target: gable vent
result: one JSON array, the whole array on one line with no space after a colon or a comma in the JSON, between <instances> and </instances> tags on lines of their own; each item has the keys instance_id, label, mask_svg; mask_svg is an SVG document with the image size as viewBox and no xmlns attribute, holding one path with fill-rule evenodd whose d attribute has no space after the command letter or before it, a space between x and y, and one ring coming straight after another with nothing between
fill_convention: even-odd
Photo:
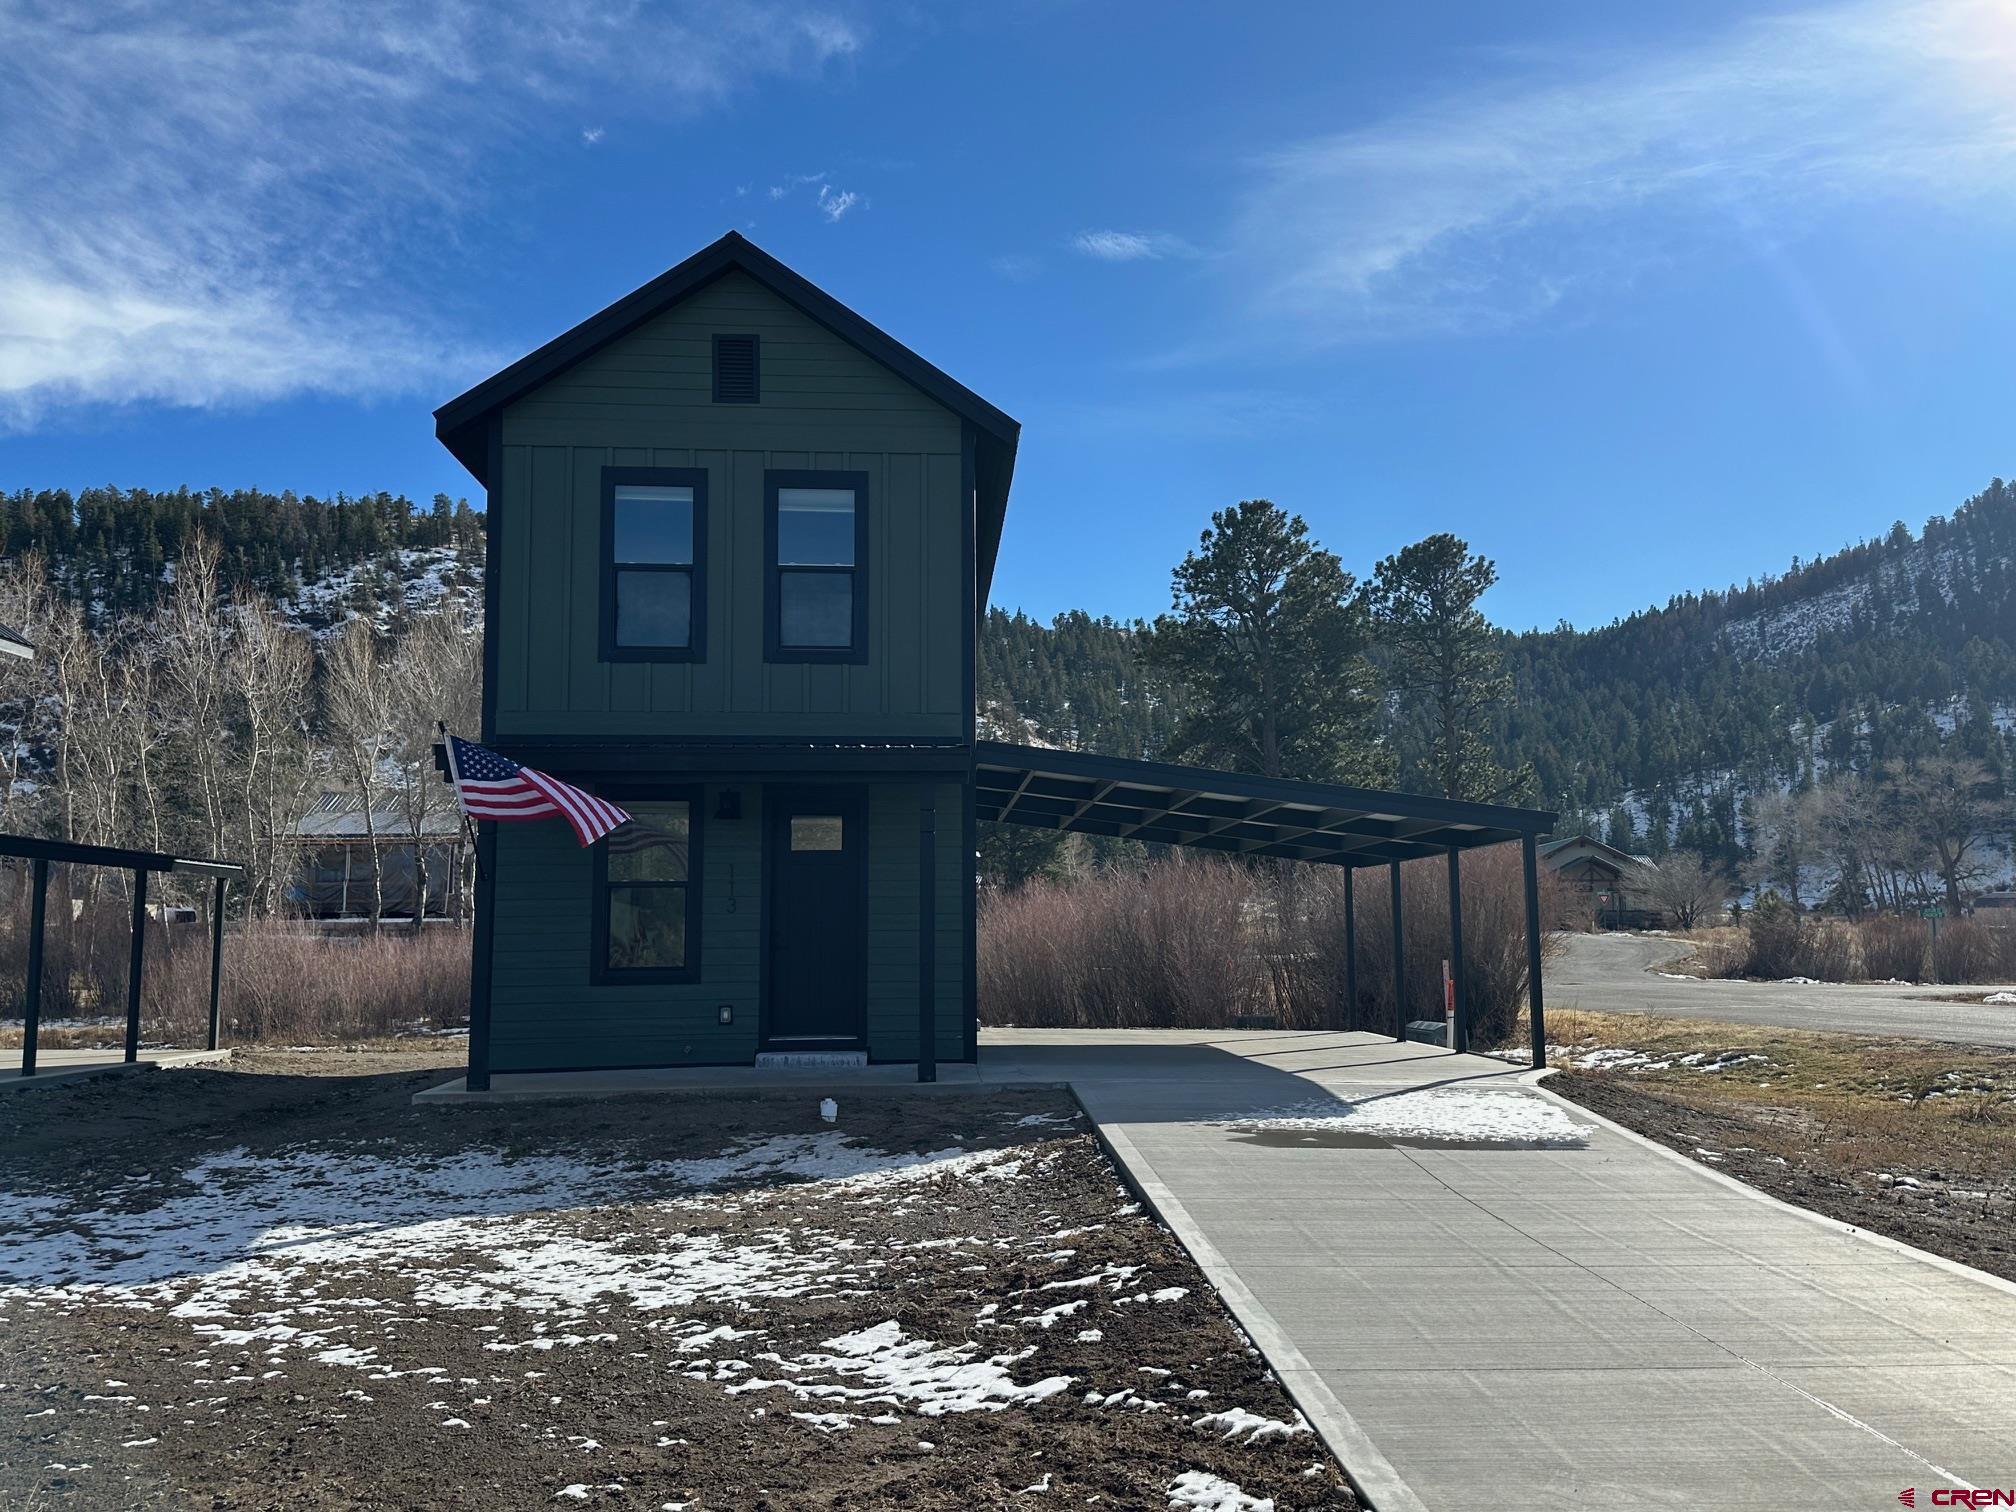
<instances>
[{"instance_id":1,"label":"gable vent","mask_svg":"<svg viewBox=\"0 0 2016 1512\"><path fill-rule=\"evenodd\" d=\"M759 399L758 339L756 335L718 334L713 337L713 398L716 403L756 403Z\"/></svg>"}]
</instances>

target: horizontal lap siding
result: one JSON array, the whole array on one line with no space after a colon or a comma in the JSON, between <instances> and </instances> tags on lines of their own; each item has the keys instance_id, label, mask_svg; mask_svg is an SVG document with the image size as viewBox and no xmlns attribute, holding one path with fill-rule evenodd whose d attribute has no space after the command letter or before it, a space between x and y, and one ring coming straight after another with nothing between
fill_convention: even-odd
<instances>
[{"instance_id":1,"label":"horizontal lap siding","mask_svg":"<svg viewBox=\"0 0 2016 1512\"><path fill-rule=\"evenodd\" d=\"M956 417L747 278L733 274L507 408L504 423L498 727L501 734L605 736L968 734L962 625L961 429ZM607 665L599 660L601 468L613 465L699 467L709 474L706 661ZM771 665L764 662L764 472L782 468L860 471L869 475L869 661L864 665ZM762 402L752 407L711 403L711 339L716 332L753 332L760 337Z\"/></svg>"},{"instance_id":2,"label":"horizontal lap siding","mask_svg":"<svg viewBox=\"0 0 2016 1512\"><path fill-rule=\"evenodd\" d=\"M920 898L918 817L923 786L879 785L870 788L867 1024L871 1057L878 1060L912 1060L917 1052ZM936 1057L947 1061L966 1057L964 909L968 909L962 861L964 784L942 783L930 790L935 794Z\"/></svg>"},{"instance_id":3,"label":"horizontal lap siding","mask_svg":"<svg viewBox=\"0 0 2016 1512\"><path fill-rule=\"evenodd\" d=\"M569 828L559 821L499 825L497 839L496 910L493 951L493 1067L499 1071L605 1066L749 1062L756 1052L760 940L761 801L758 787L737 785L745 796L740 820L712 819L715 787L703 790L701 981L692 983L597 987L590 984L592 852L577 845ZM733 1005L735 1023L719 1025L718 1007Z\"/></svg>"}]
</instances>

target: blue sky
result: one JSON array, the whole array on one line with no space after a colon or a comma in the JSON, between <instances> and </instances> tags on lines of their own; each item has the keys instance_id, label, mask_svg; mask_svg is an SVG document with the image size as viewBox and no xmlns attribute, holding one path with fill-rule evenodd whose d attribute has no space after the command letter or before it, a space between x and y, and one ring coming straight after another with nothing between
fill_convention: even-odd
<instances>
[{"instance_id":1,"label":"blue sky","mask_svg":"<svg viewBox=\"0 0 2016 1512\"><path fill-rule=\"evenodd\" d=\"M1426 532L1454 530L1501 565L1487 608L1502 624L1597 623L1684 590L1725 584L1952 507L2016 461L2016 0L1888 0L1775 11L1751 5L1463 4L1270 6L637 4L438 0L214 6L202 0L131 0L117 10L0 1L0 488L104 483L466 493L471 483L431 437L430 408L734 226L1010 412L1026 427L995 602L1045 615L1073 606L1128 617L1165 607L1169 569L1217 506L1265 495L1300 513L1354 571Z\"/></svg>"}]
</instances>

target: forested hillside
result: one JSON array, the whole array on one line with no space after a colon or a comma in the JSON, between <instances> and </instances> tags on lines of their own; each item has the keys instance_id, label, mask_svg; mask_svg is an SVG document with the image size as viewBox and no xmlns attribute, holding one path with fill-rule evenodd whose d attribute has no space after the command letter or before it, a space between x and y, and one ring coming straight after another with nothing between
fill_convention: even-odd
<instances>
[{"instance_id":1,"label":"forested hillside","mask_svg":"<svg viewBox=\"0 0 2016 1512\"><path fill-rule=\"evenodd\" d=\"M1496 757L1509 767L1533 763L1536 801L1563 809L1566 822L1656 851L1676 843L1735 860L1746 800L1941 750L1982 759L1998 775L2012 769L2011 732L2016 726L2016 489L2000 481L1915 535L1901 521L1888 534L1739 587L1683 595L1606 627L1503 634L1501 643L1517 689L1492 733ZM1010 725L1018 714L1045 740L1120 754L1154 754L1174 719L1168 695L1140 677L1129 628L1073 612L1050 627L995 609L982 638L981 687L997 720ZM1403 787L1421 787L1419 757L1403 728L1391 728Z\"/></svg>"},{"instance_id":2,"label":"forested hillside","mask_svg":"<svg viewBox=\"0 0 2016 1512\"><path fill-rule=\"evenodd\" d=\"M309 588L304 620L340 620L345 607L312 590L332 583L353 594L360 613L375 599L396 604L398 591L381 579L406 575L415 552L466 551L480 559L483 517L464 500L437 494L426 507L389 493L327 499L250 489L193 491L185 487L166 493L142 489L20 490L0 497L0 547L9 561L36 552L48 563L61 589L83 606L94 625L154 611L169 584L169 570L198 530L219 549L221 575L229 588L291 603Z\"/></svg>"},{"instance_id":3,"label":"forested hillside","mask_svg":"<svg viewBox=\"0 0 2016 1512\"><path fill-rule=\"evenodd\" d=\"M1803 790L1940 751L1980 760L1999 779L2016 767L2016 489L2001 481L1916 533L1900 522L1886 535L1729 590L1688 593L1606 627L1503 634L1499 640L1516 689L1491 733L1495 756L1509 768L1532 763L1532 800L1563 809L1567 823L1654 852L1675 844L1735 860L1746 850L1745 811L1757 795ZM0 541L10 562L38 552L58 593L76 603L98 633L155 612L173 583L172 565L198 532L216 543L224 591L269 597L288 621L322 638L355 615L386 629L451 597L474 612L481 569L481 513L441 495L423 506L390 494L323 499L250 489L160 492L108 489L0 494ZM1046 624L998 608L989 610L978 645L982 733L1132 756L1162 754L1182 712L1177 696L1147 673L1132 626L1077 610ZM1404 787L1430 787L1408 726L1391 720L1385 733Z\"/></svg>"}]
</instances>

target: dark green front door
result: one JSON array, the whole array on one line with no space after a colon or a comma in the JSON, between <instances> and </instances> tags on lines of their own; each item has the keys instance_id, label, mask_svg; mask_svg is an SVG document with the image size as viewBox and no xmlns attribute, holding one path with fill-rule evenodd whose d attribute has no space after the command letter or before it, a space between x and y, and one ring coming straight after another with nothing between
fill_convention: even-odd
<instances>
[{"instance_id":1,"label":"dark green front door","mask_svg":"<svg viewBox=\"0 0 2016 1512\"><path fill-rule=\"evenodd\" d=\"M861 1043L864 1030L865 946L865 804L859 788L774 789L769 800L769 886L766 1042L776 1048Z\"/></svg>"}]
</instances>

